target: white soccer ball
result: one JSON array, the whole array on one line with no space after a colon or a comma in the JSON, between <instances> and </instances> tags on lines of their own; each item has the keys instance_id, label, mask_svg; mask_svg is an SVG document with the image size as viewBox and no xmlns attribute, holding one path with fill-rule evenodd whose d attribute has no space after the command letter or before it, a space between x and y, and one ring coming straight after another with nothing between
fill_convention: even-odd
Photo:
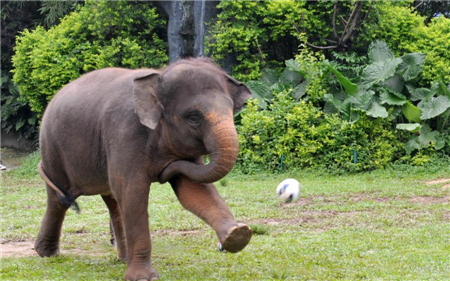
<instances>
[{"instance_id":1,"label":"white soccer ball","mask_svg":"<svg viewBox=\"0 0 450 281\"><path fill-rule=\"evenodd\" d=\"M295 202L300 196L300 183L296 180L291 178L283 180L279 185L278 185L276 190L277 194L278 197L283 201L287 203L291 202Z\"/></svg>"}]
</instances>

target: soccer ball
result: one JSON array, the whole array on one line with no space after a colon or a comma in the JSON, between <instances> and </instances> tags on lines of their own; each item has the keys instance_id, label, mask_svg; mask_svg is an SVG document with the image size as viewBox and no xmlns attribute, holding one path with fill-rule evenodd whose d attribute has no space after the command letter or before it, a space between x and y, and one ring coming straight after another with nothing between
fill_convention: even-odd
<instances>
[{"instance_id":1,"label":"soccer ball","mask_svg":"<svg viewBox=\"0 0 450 281\"><path fill-rule=\"evenodd\" d=\"M296 180L291 178L283 180L279 185L278 185L276 190L277 194L278 197L283 201L287 203L296 201L300 196L300 183Z\"/></svg>"}]
</instances>

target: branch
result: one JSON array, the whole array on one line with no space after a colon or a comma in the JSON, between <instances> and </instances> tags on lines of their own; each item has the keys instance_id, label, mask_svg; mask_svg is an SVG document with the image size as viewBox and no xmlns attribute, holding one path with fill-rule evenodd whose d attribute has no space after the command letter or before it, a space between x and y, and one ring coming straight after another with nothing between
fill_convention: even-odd
<instances>
[{"instance_id":1,"label":"branch","mask_svg":"<svg viewBox=\"0 0 450 281\"><path fill-rule=\"evenodd\" d=\"M361 14L363 3L362 1L357 1L356 4L351 16L350 16L349 20L350 26L347 30L344 31L343 36L342 43L344 43L348 41L352 34L356 26L358 20Z\"/></svg>"},{"instance_id":2,"label":"branch","mask_svg":"<svg viewBox=\"0 0 450 281\"><path fill-rule=\"evenodd\" d=\"M301 33L300 28L290 19L289 19L296 30L296 31L300 36Z\"/></svg>"},{"instance_id":3,"label":"branch","mask_svg":"<svg viewBox=\"0 0 450 281\"><path fill-rule=\"evenodd\" d=\"M335 46L318 46L311 44L307 42L306 41L306 45L310 47L324 50L327 49L334 49L338 47L337 45Z\"/></svg>"},{"instance_id":4,"label":"branch","mask_svg":"<svg viewBox=\"0 0 450 281\"><path fill-rule=\"evenodd\" d=\"M374 0L372 0L368 9L365 15L363 20L361 21L364 22L367 20L367 19L369 15L374 2Z\"/></svg>"},{"instance_id":5,"label":"branch","mask_svg":"<svg viewBox=\"0 0 450 281\"><path fill-rule=\"evenodd\" d=\"M263 55L263 53L257 40L256 41L255 39L258 50L258 53L260 54L258 54L260 58L260 60L263 66L266 65Z\"/></svg>"},{"instance_id":6,"label":"branch","mask_svg":"<svg viewBox=\"0 0 450 281\"><path fill-rule=\"evenodd\" d=\"M337 1L335 1L333 15L333 30L335 38L338 39L339 42L341 38L339 36L337 30L336 22L336 18L338 11Z\"/></svg>"},{"instance_id":7,"label":"branch","mask_svg":"<svg viewBox=\"0 0 450 281\"><path fill-rule=\"evenodd\" d=\"M423 4L424 4L425 1L423 1L425 0L421 1L418 5L413 8L411 12L413 12L419 7Z\"/></svg>"}]
</instances>

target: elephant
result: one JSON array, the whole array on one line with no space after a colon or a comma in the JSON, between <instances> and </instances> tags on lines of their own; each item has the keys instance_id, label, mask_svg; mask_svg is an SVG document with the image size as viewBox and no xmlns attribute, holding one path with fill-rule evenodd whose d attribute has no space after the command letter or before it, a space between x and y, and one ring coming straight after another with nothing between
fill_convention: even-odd
<instances>
[{"instance_id":1,"label":"elephant","mask_svg":"<svg viewBox=\"0 0 450 281\"><path fill-rule=\"evenodd\" d=\"M79 196L100 195L108 208L112 227L115 236L118 257L127 263L124 280L152 280L160 278L151 261L151 241L148 220L148 201L151 182L169 182L182 206L203 220L215 231L224 250L233 253L241 250L251 241L252 229L245 224L236 222L228 206L220 196L213 183L227 175L237 160L239 146L237 133L234 123L234 114L241 110L245 101L252 94L247 87L227 74L211 60L206 58L188 58L173 63L160 70L148 68L143 69L106 68L87 73L63 87L50 101L44 113L39 134L41 160L37 169L45 182L47 195L47 206L35 244L35 249L40 256L45 257L58 255L62 225L67 209L74 205ZM204 155L209 155L210 161L205 165Z\"/></svg>"}]
</instances>

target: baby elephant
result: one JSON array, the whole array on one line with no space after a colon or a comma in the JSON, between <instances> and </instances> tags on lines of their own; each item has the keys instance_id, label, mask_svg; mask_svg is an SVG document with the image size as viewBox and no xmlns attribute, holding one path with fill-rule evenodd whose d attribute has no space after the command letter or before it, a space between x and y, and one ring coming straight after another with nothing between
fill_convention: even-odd
<instances>
[{"instance_id":1,"label":"baby elephant","mask_svg":"<svg viewBox=\"0 0 450 281\"><path fill-rule=\"evenodd\" d=\"M238 154L238 139L232 116L242 108L244 101L252 95L246 86L228 75L207 59L189 59L179 61L161 70L149 69L132 70L117 68L110 68L94 71L79 78L61 89L50 102L43 117L40 134L40 145L42 160L37 169L46 182L47 196L47 207L35 245L36 250L40 256L53 256L58 254L62 224L67 210L80 195L101 195L109 210L119 258L127 262L127 268L124 276L125 280L153 280L159 277L151 263L151 247L147 209L151 182L169 182L182 206L199 217L215 230L223 248L229 252L238 252L247 245L253 233L248 226L236 222L230 210L212 183L222 178L232 169ZM210 155L210 162L205 166L202 155Z\"/></svg>"}]
</instances>

